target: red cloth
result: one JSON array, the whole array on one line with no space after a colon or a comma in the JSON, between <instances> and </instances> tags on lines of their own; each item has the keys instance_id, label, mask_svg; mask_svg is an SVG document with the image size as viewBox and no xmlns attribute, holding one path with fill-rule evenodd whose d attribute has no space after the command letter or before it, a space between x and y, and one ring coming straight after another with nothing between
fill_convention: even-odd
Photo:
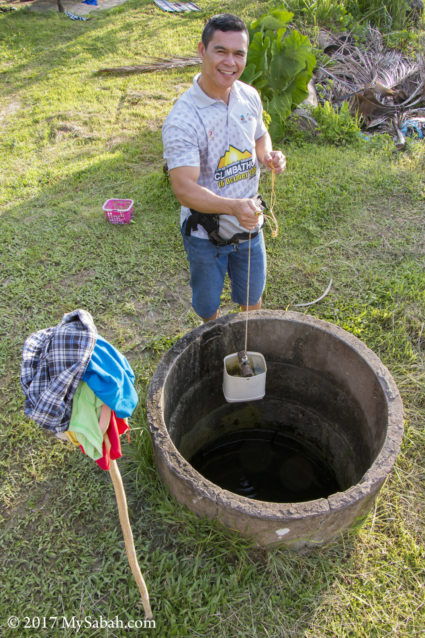
<instances>
[{"instance_id":1,"label":"red cloth","mask_svg":"<svg viewBox=\"0 0 425 638\"><path fill-rule=\"evenodd\" d=\"M111 415L109 425L106 433L108 436L110 443L110 449L108 454L105 442L104 440L102 446L103 456L99 459L95 461L102 470L109 470L110 464L110 460L114 460L119 458L122 456L119 436L130 429L125 420L117 417L114 411L111 411ZM80 446L84 454L84 447Z\"/></svg>"},{"instance_id":2,"label":"red cloth","mask_svg":"<svg viewBox=\"0 0 425 638\"><path fill-rule=\"evenodd\" d=\"M119 459L122 455L120 441L120 435L129 430L129 427L125 420L117 417L114 411L111 411L111 416L109 426L108 425L107 434L111 445L109 455L104 441L102 448L103 452L103 455L101 459L96 460L96 462L101 469L105 470L109 470L110 464L110 460Z\"/></svg>"}]
</instances>

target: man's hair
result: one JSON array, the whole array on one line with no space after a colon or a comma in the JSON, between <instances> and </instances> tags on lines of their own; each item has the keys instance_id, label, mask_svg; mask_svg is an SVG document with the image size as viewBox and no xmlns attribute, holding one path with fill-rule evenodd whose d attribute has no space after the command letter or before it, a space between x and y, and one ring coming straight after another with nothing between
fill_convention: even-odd
<instances>
[{"instance_id":1,"label":"man's hair","mask_svg":"<svg viewBox=\"0 0 425 638\"><path fill-rule=\"evenodd\" d=\"M218 30L225 32L230 31L245 32L249 39L249 35L247 27L243 20L237 16L230 14L219 14L214 16L208 21L203 30L202 37L202 41L206 50L206 48L213 37L215 31Z\"/></svg>"}]
</instances>

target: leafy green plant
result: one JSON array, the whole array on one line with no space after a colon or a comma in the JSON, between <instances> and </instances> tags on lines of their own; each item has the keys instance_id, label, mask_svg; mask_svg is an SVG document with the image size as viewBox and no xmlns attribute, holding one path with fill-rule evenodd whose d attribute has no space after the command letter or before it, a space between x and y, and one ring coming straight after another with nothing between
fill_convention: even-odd
<instances>
[{"instance_id":1,"label":"leafy green plant","mask_svg":"<svg viewBox=\"0 0 425 638\"><path fill-rule=\"evenodd\" d=\"M330 102L326 101L323 105L319 105L312 110L312 114L317 123L317 127L319 138L323 142L340 146L358 143L360 139L360 128L358 118L351 115L348 103L344 102L339 110L335 110Z\"/></svg>"},{"instance_id":2,"label":"leafy green plant","mask_svg":"<svg viewBox=\"0 0 425 638\"><path fill-rule=\"evenodd\" d=\"M285 7L295 15L295 19L300 21L304 24L310 26L322 26L331 27L337 30L351 28L353 24L353 19L351 15L347 10L344 0L339 1L331 0L284 0Z\"/></svg>"},{"instance_id":3,"label":"leafy green plant","mask_svg":"<svg viewBox=\"0 0 425 638\"><path fill-rule=\"evenodd\" d=\"M392 31L383 35L383 41L387 47L399 50L412 57L415 57L416 52L423 46L422 41L422 34L416 30L412 29L406 29Z\"/></svg>"},{"instance_id":4,"label":"leafy green plant","mask_svg":"<svg viewBox=\"0 0 425 638\"><path fill-rule=\"evenodd\" d=\"M407 0L347 0L347 8L356 19L368 20L372 24L385 32L387 32L408 27L411 20L411 8Z\"/></svg>"},{"instance_id":5,"label":"leafy green plant","mask_svg":"<svg viewBox=\"0 0 425 638\"><path fill-rule=\"evenodd\" d=\"M308 94L307 85L312 76L316 60L308 37L301 34L296 30L288 30L288 24L292 18L293 14L281 8L273 10L252 23L250 27L250 43L247 60L247 65L242 77L243 81L255 86L261 95L265 109L271 117L270 134L275 142L283 138L285 121L293 109L306 99Z\"/></svg>"}]
</instances>

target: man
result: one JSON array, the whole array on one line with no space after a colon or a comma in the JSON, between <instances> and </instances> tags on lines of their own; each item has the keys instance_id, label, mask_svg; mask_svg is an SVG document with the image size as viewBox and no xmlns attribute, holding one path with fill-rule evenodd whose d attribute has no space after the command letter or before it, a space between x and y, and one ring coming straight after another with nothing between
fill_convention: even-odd
<instances>
[{"instance_id":1,"label":"man","mask_svg":"<svg viewBox=\"0 0 425 638\"><path fill-rule=\"evenodd\" d=\"M172 109L163 126L164 157L167 161L173 191L182 205L181 224L184 243L190 265L193 309L205 321L215 319L218 315L226 271L232 282L232 300L245 310L248 301L248 310L260 309L266 274L266 254L261 228L262 216L258 198L259 162L281 174L287 162L281 151L273 151L270 137L263 122L261 101L256 89L238 81L245 67L249 41L247 27L241 19L231 14L222 14L212 17L204 28L198 48L203 70L194 79L192 87L181 96ZM250 273L250 295L247 301L247 281L250 232L251 236Z\"/></svg>"}]
</instances>

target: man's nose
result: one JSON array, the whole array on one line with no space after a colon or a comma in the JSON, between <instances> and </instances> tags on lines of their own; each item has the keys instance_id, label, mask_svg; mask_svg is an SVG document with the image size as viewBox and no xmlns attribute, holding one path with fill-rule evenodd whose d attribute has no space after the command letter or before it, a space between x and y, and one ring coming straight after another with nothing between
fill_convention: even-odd
<instances>
[{"instance_id":1,"label":"man's nose","mask_svg":"<svg viewBox=\"0 0 425 638\"><path fill-rule=\"evenodd\" d=\"M235 57L233 53L231 52L229 52L225 55L224 62L230 66L234 66L235 64Z\"/></svg>"}]
</instances>

